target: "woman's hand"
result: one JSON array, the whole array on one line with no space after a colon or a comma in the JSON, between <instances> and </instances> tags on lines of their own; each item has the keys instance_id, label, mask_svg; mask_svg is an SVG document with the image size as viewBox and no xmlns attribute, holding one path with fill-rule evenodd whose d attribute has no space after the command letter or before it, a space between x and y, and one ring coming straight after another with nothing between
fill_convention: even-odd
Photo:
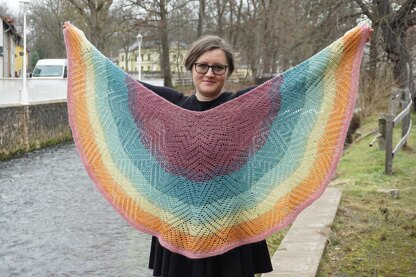
<instances>
[{"instance_id":1,"label":"woman's hand","mask_svg":"<svg viewBox=\"0 0 416 277\"><path fill-rule=\"evenodd\" d=\"M374 29L370 29L369 35L366 41L367 44L369 41L370 41L372 33L374 32Z\"/></svg>"}]
</instances>

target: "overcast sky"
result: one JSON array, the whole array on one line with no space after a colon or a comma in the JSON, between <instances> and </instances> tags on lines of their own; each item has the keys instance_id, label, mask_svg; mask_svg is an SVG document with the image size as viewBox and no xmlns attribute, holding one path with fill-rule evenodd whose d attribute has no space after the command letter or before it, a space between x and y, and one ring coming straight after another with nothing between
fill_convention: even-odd
<instances>
[{"instance_id":1,"label":"overcast sky","mask_svg":"<svg viewBox=\"0 0 416 277\"><path fill-rule=\"evenodd\" d=\"M0 0L0 4L1 4L5 3L9 9L11 9L14 13L18 13L19 11L19 2L21 1L17 0Z\"/></svg>"}]
</instances>

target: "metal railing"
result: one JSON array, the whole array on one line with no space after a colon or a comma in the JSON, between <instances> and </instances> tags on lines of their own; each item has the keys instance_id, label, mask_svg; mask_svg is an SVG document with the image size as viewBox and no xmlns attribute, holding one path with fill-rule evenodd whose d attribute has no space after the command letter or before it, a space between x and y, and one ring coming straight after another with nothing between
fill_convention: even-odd
<instances>
[{"instance_id":1,"label":"metal railing","mask_svg":"<svg viewBox=\"0 0 416 277\"><path fill-rule=\"evenodd\" d=\"M412 125L411 116L411 112L412 102L410 93L408 89L397 89L393 91L389 108L389 113L381 113L379 120L379 133L377 137L379 141L379 148L385 151L385 175L391 175L393 166L392 166L395 155L406 143L410 133ZM393 147L393 132L398 123L401 122L401 137L398 143Z\"/></svg>"}]
</instances>

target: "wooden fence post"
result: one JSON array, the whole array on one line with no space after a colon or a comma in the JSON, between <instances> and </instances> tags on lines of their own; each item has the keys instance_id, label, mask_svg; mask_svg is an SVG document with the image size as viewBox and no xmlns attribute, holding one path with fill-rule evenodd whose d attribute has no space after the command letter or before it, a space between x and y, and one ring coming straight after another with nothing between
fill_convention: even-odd
<instances>
[{"instance_id":1,"label":"wooden fence post","mask_svg":"<svg viewBox=\"0 0 416 277\"><path fill-rule=\"evenodd\" d=\"M401 95L403 94L403 89L398 88L394 88L390 94L389 110L388 113L391 114L397 114L400 106Z\"/></svg>"},{"instance_id":2,"label":"wooden fence post","mask_svg":"<svg viewBox=\"0 0 416 277\"><path fill-rule=\"evenodd\" d=\"M410 124L411 117L411 113L409 112L402 120L402 137L403 137L407 134ZM408 93L405 91L404 91L401 98L401 108L402 110L406 108L409 103L409 101L411 101L409 97L409 93ZM407 143L407 140L405 144L404 147Z\"/></svg>"},{"instance_id":3,"label":"wooden fence post","mask_svg":"<svg viewBox=\"0 0 416 277\"><path fill-rule=\"evenodd\" d=\"M378 138L378 142L379 150L385 150L386 148L386 121L385 114L381 113L380 115L379 122L379 132L380 136Z\"/></svg>"},{"instance_id":4,"label":"wooden fence post","mask_svg":"<svg viewBox=\"0 0 416 277\"><path fill-rule=\"evenodd\" d=\"M385 173L386 175L390 175L392 174L392 170L393 150L393 135L394 121L395 115L393 114L384 114L384 116L386 121L385 152Z\"/></svg>"}]
</instances>

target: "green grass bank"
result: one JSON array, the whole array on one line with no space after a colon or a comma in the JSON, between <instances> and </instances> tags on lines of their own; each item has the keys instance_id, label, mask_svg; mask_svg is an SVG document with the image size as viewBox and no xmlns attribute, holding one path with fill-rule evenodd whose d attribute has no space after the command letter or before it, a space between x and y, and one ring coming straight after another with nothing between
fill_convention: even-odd
<instances>
[{"instance_id":1,"label":"green grass bank","mask_svg":"<svg viewBox=\"0 0 416 277\"><path fill-rule=\"evenodd\" d=\"M416 124L413 124L411 134L406 148L399 151L393 160L393 176L384 175L384 164L385 154L377 146L369 147L370 142L374 137L370 136L353 145L345 151L337 170L337 179L333 184L342 190L343 194L336 218L333 224L331 233L317 276L416 276ZM377 118L373 118L360 127L361 133L366 133L372 129L377 128ZM399 197L395 198L388 194L379 191L382 189L399 189ZM400 138L401 127L395 127L394 142L398 142ZM415 123L416 117L414 113L411 120Z\"/></svg>"},{"instance_id":2,"label":"green grass bank","mask_svg":"<svg viewBox=\"0 0 416 277\"><path fill-rule=\"evenodd\" d=\"M352 276L416 276L416 117L413 113L412 118L414 123L409 140L406 148L399 151L393 161L393 176L384 175L384 151L378 150L377 142L373 147L368 146L375 136L370 136L355 143L345 151L337 169L337 179L330 185L342 189L342 199L334 222L331 228L331 233L317 273L318 277L331 276L347 277ZM271 256L275 252L289 227L267 238ZM373 117L363 124L359 131L364 134L368 133L378 127L378 118ZM383 189L399 189L399 197L395 198L384 192L379 192ZM399 126L395 128L394 143L399 142L401 130Z\"/></svg>"}]
</instances>

